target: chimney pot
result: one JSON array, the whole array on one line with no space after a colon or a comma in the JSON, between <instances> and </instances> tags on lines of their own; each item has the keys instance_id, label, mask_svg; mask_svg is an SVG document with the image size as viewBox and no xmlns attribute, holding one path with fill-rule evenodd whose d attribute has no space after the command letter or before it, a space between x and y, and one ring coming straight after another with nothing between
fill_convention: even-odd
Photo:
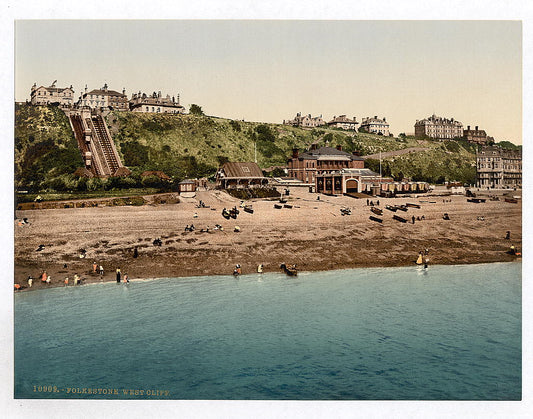
<instances>
[{"instance_id":1,"label":"chimney pot","mask_svg":"<svg viewBox=\"0 0 533 419\"><path fill-rule=\"evenodd\" d=\"M336 149L337 147L337 150L342 151L342 145L337 145Z\"/></svg>"},{"instance_id":2,"label":"chimney pot","mask_svg":"<svg viewBox=\"0 0 533 419\"><path fill-rule=\"evenodd\" d=\"M470 126L467 126L467 130L470 131Z\"/></svg>"},{"instance_id":3,"label":"chimney pot","mask_svg":"<svg viewBox=\"0 0 533 419\"><path fill-rule=\"evenodd\" d=\"M292 153L292 157L294 158L298 158L299 153L299 149L297 148L293 148Z\"/></svg>"},{"instance_id":4,"label":"chimney pot","mask_svg":"<svg viewBox=\"0 0 533 419\"><path fill-rule=\"evenodd\" d=\"M475 130L478 131L478 126L475 126Z\"/></svg>"}]
</instances>

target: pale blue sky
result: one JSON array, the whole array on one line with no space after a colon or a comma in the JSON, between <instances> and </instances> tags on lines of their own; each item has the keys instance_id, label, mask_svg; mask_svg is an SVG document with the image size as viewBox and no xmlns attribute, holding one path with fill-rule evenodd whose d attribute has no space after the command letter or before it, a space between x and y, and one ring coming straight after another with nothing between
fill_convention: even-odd
<instances>
[{"instance_id":1,"label":"pale blue sky","mask_svg":"<svg viewBox=\"0 0 533 419\"><path fill-rule=\"evenodd\" d=\"M346 114L350 117L386 116L394 134L414 131L413 123L434 113L461 121L465 125L478 126L497 139L522 143L522 27L520 21L400 21L164 20L157 21L127 20L18 20L15 25L15 100L22 101L29 98L31 84L48 86L57 78L59 86L74 85L76 99L87 83L89 89L100 88L106 83L114 90L126 89L126 93L161 91L163 95L181 95L181 103L187 107L193 103L199 104L207 114L230 118L279 123L294 116L298 112L322 115L328 121L335 115Z\"/></svg>"}]
</instances>

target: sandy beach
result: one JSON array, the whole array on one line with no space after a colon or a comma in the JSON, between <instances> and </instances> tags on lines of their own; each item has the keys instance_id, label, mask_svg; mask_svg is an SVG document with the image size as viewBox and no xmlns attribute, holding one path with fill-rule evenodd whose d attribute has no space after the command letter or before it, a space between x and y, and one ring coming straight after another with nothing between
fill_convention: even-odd
<instances>
[{"instance_id":1,"label":"sandy beach","mask_svg":"<svg viewBox=\"0 0 533 419\"><path fill-rule=\"evenodd\" d=\"M327 196L308 193L307 188L292 188L287 201L293 208L274 209L274 201L260 200L246 202L253 205L253 215L241 210L236 220L222 218L221 209L240 205L240 201L221 191L201 191L193 198L181 198L178 204L158 204L139 206L74 208L16 211L16 217L28 219L29 223L20 227L15 221L15 282L26 287L29 274L34 278L32 289L63 285L67 276L73 286L73 274L79 274L85 283L115 280L115 268L132 278L183 277L203 275L231 275L236 264L241 264L243 274L256 272L257 264L263 264L265 272L278 271L281 263L296 264L300 271L327 270L345 268L403 266L413 265L420 250L429 249L430 264L455 264L514 261L518 258L506 253L511 244L522 250L521 200L514 204L505 202L500 192L500 200L472 203L464 196L416 196L396 198L370 198L383 209L382 224L369 219L372 213L365 199L356 199L344 196ZM392 212L385 209L385 204L398 205L407 203L419 204L421 208L409 208L407 212ZM41 284L38 278L44 269L51 277L51 285ZM104 267L104 276L92 272L93 261ZM393 219L394 213L410 220L407 224ZM351 207L351 215L342 216L340 208ZM192 232L183 231L191 223L197 228ZM152 245L155 238L161 238L162 246ZM196 208L201 199L209 208ZM412 224L411 220L423 215L425 219ZM507 230L511 232L511 240L505 240ZM85 258L79 258L81 248L85 250ZM450 220L443 220L443 213L449 213ZM216 224L222 225L223 230L213 230ZM138 257L134 258L134 248L138 250ZM240 232L234 232L235 225L240 227ZM200 232L209 226L210 232Z\"/></svg>"}]
</instances>

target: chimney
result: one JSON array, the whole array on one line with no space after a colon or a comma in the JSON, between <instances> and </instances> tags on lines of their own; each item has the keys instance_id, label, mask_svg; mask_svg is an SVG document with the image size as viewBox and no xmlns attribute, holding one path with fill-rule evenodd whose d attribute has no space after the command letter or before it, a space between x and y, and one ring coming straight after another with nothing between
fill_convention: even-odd
<instances>
[{"instance_id":1,"label":"chimney","mask_svg":"<svg viewBox=\"0 0 533 419\"><path fill-rule=\"evenodd\" d=\"M342 145L337 145L336 149L340 151L342 151Z\"/></svg>"},{"instance_id":2,"label":"chimney","mask_svg":"<svg viewBox=\"0 0 533 419\"><path fill-rule=\"evenodd\" d=\"M377 116L374 116L374 119L377 119Z\"/></svg>"},{"instance_id":3,"label":"chimney","mask_svg":"<svg viewBox=\"0 0 533 419\"><path fill-rule=\"evenodd\" d=\"M311 144L311 149L309 150L315 150L317 149L317 145L318 144L315 143Z\"/></svg>"},{"instance_id":4,"label":"chimney","mask_svg":"<svg viewBox=\"0 0 533 419\"><path fill-rule=\"evenodd\" d=\"M386 118L384 116L383 121L386 122Z\"/></svg>"},{"instance_id":5,"label":"chimney","mask_svg":"<svg viewBox=\"0 0 533 419\"><path fill-rule=\"evenodd\" d=\"M475 126L475 131L478 131L478 126Z\"/></svg>"},{"instance_id":6,"label":"chimney","mask_svg":"<svg viewBox=\"0 0 533 419\"><path fill-rule=\"evenodd\" d=\"M470 131L470 126L467 126L467 131Z\"/></svg>"},{"instance_id":7,"label":"chimney","mask_svg":"<svg viewBox=\"0 0 533 419\"><path fill-rule=\"evenodd\" d=\"M124 96L125 94L125 88L123 88L122 93Z\"/></svg>"},{"instance_id":8,"label":"chimney","mask_svg":"<svg viewBox=\"0 0 533 419\"><path fill-rule=\"evenodd\" d=\"M292 158L298 158L299 154L299 149L297 148L293 148L292 151Z\"/></svg>"},{"instance_id":9,"label":"chimney","mask_svg":"<svg viewBox=\"0 0 533 419\"><path fill-rule=\"evenodd\" d=\"M352 152L353 157L354 156L358 156L360 155L359 151L355 150Z\"/></svg>"}]
</instances>

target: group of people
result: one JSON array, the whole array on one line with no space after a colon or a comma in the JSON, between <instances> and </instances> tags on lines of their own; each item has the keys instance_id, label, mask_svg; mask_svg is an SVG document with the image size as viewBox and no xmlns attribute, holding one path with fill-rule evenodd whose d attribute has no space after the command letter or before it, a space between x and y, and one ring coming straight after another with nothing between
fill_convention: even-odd
<instances>
[{"instance_id":1,"label":"group of people","mask_svg":"<svg viewBox=\"0 0 533 419\"><path fill-rule=\"evenodd\" d=\"M102 265L99 265L95 262L93 262L92 269L93 274L100 274L101 277L103 277L104 273L104 269Z\"/></svg>"},{"instance_id":2,"label":"group of people","mask_svg":"<svg viewBox=\"0 0 533 419\"><path fill-rule=\"evenodd\" d=\"M413 214L412 219L412 224L415 224L415 221L420 221L425 220L425 216L424 215L415 217Z\"/></svg>"},{"instance_id":3,"label":"group of people","mask_svg":"<svg viewBox=\"0 0 533 419\"><path fill-rule=\"evenodd\" d=\"M24 227L22 226L26 225L30 224L28 220L28 218L17 219L17 225L20 227Z\"/></svg>"},{"instance_id":4,"label":"group of people","mask_svg":"<svg viewBox=\"0 0 533 419\"><path fill-rule=\"evenodd\" d=\"M367 200L367 206L374 206L374 202L368 199ZM380 202L381 201L377 200L375 205L378 206L379 206Z\"/></svg>"},{"instance_id":5,"label":"group of people","mask_svg":"<svg viewBox=\"0 0 533 419\"><path fill-rule=\"evenodd\" d=\"M237 264L234 269L233 274L235 276L241 275L242 273L242 269L240 264ZM263 264L259 264L257 267L257 273L263 273L264 267L264 265Z\"/></svg>"},{"instance_id":6,"label":"group of people","mask_svg":"<svg viewBox=\"0 0 533 419\"><path fill-rule=\"evenodd\" d=\"M120 268L118 267L117 266L115 273L116 271L116 282L119 283L120 283L122 279L123 284L124 283L129 283L129 277L127 273L124 273L124 275L122 278L122 273Z\"/></svg>"}]
</instances>

